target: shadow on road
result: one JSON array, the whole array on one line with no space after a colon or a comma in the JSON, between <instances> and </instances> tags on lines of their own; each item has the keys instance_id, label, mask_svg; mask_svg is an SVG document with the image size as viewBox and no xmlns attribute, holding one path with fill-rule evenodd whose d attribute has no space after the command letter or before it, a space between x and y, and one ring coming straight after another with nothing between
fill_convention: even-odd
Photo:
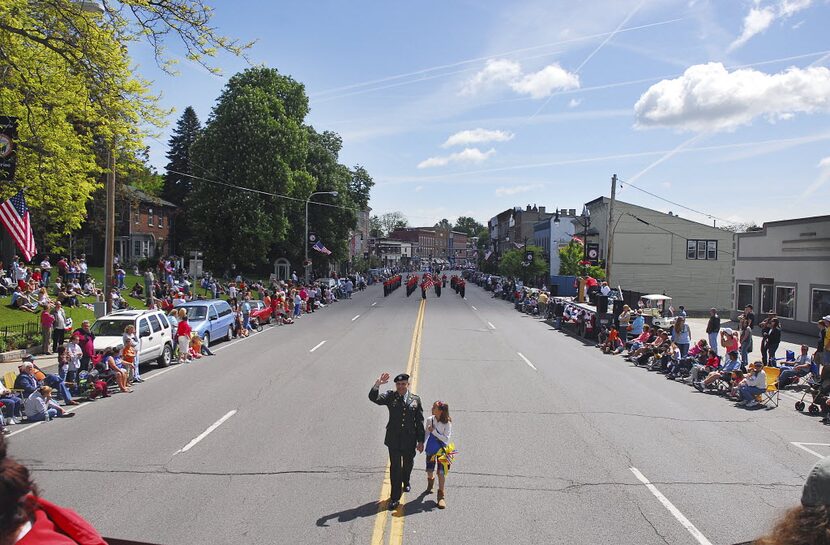
<instances>
[{"instance_id":1,"label":"shadow on road","mask_svg":"<svg viewBox=\"0 0 830 545\"><path fill-rule=\"evenodd\" d=\"M317 519L316 524L319 527L328 527L330 521L335 520L340 523L350 522L358 518L362 518L375 516L380 508L386 509L387 500L381 502L375 501L367 503L357 507L326 515ZM403 507L403 513L399 507L392 515L400 517L419 513L432 511L437 508L437 503L433 500L423 502L427 494L424 492L411 501L407 502Z\"/></svg>"}]
</instances>

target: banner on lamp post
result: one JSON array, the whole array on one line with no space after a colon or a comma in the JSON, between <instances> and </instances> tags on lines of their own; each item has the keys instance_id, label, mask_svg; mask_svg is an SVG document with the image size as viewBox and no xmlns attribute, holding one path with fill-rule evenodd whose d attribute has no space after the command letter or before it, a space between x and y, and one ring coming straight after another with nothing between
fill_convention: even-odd
<instances>
[{"instance_id":1,"label":"banner on lamp post","mask_svg":"<svg viewBox=\"0 0 830 545\"><path fill-rule=\"evenodd\" d=\"M16 151L16 147L18 120L16 117L0 116L0 182L8 181L12 181L15 175L16 159L17 155Z\"/></svg>"}]
</instances>

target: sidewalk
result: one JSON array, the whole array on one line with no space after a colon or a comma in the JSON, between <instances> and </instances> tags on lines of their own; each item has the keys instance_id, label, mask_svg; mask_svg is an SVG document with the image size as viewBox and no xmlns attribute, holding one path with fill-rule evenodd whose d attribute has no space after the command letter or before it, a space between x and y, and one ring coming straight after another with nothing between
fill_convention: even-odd
<instances>
[{"instance_id":1,"label":"sidewalk","mask_svg":"<svg viewBox=\"0 0 830 545\"><path fill-rule=\"evenodd\" d=\"M38 354L34 356L36 365L44 371L45 373L58 374L57 354L47 355ZM18 366L21 364L22 360L5 363L0 363L0 379L9 371L18 372Z\"/></svg>"},{"instance_id":2,"label":"sidewalk","mask_svg":"<svg viewBox=\"0 0 830 545\"><path fill-rule=\"evenodd\" d=\"M795 354L797 358L800 354L800 348L803 343L808 346L810 356L813 352L817 344L818 334L818 328L814 337L790 332L782 331L782 341L776 354L777 357L783 359L787 350L792 350ZM687 318L687 323L691 329L693 343L701 339L709 340L706 331L706 327L708 322L708 318ZM760 350L761 342L761 336L756 326L753 331L753 350L750 354L749 361L761 361L761 354ZM721 328L729 327L736 331L738 330L738 323L733 321L721 321ZM722 346L719 352L723 351Z\"/></svg>"}]
</instances>

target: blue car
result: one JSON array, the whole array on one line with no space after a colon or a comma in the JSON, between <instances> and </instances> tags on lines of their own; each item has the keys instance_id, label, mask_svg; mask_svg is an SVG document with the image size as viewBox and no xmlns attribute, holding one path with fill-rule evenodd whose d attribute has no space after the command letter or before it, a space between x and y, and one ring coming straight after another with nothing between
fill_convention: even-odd
<instances>
[{"instance_id":1,"label":"blue car","mask_svg":"<svg viewBox=\"0 0 830 545\"><path fill-rule=\"evenodd\" d=\"M213 299L187 302L176 307L186 309L190 328L202 338L204 346L210 346L211 341L217 341L221 339L231 339L233 335L234 315L230 306L226 301L218 299Z\"/></svg>"}]
</instances>

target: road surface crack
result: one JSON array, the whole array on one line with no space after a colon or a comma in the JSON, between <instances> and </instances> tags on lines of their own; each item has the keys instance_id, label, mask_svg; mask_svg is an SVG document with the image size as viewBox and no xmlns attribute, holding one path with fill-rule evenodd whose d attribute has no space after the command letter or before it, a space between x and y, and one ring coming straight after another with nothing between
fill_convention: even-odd
<instances>
[{"instance_id":1,"label":"road surface crack","mask_svg":"<svg viewBox=\"0 0 830 545\"><path fill-rule=\"evenodd\" d=\"M669 545L669 543L665 536L659 532L653 523L649 519L645 514L642 509L638 504L637 509L642 517L649 525L657 536L667 545Z\"/></svg>"}]
</instances>

